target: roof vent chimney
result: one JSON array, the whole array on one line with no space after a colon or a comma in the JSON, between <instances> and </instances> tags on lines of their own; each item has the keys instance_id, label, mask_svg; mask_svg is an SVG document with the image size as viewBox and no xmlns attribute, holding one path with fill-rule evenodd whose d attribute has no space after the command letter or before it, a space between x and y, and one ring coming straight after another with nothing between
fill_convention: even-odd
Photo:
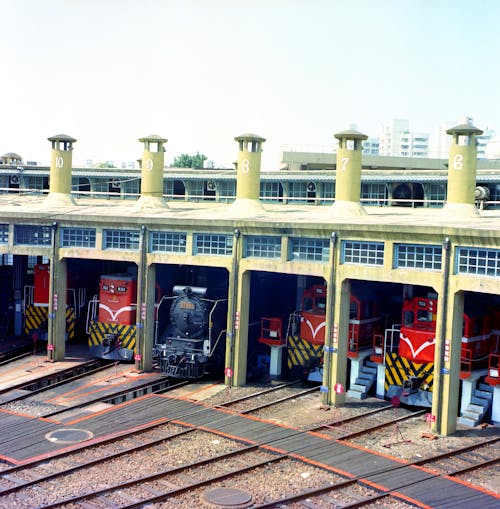
<instances>
[{"instance_id":1,"label":"roof vent chimney","mask_svg":"<svg viewBox=\"0 0 500 509\"><path fill-rule=\"evenodd\" d=\"M266 140L258 135L252 134L243 134L235 138L239 146L237 168L236 199L230 207L230 214L240 216L252 216L256 213L260 213L264 210L260 201L260 181L261 161L262 145Z\"/></svg>"},{"instance_id":2,"label":"roof vent chimney","mask_svg":"<svg viewBox=\"0 0 500 509\"><path fill-rule=\"evenodd\" d=\"M336 169L335 201L329 210L329 214L333 214L338 217L343 217L362 216L367 214L365 210L360 203L361 183L362 141L369 137L355 130L346 130L334 135L339 140L339 144L337 152Z\"/></svg>"},{"instance_id":3,"label":"roof vent chimney","mask_svg":"<svg viewBox=\"0 0 500 509\"><path fill-rule=\"evenodd\" d=\"M77 140L67 135L61 134L48 138L52 145L51 164L49 182L49 193L44 201L44 206L60 206L75 205L75 201L71 194L72 172L72 159L73 143Z\"/></svg>"},{"instance_id":4,"label":"roof vent chimney","mask_svg":"<svg viewBox=\"0 0 500 509\"><path fill-rule=\"evenodd\" d=\"M446 131L446 133L452 135L452 141L449 154L447 200L442 212L449 215L474 217L480 215L475 205L476 172L477 168L477 136L484 132L469 123L459 125Z\"/></svg>"},{"instance_id":5,"label":"roof vent chimney","mask_svg":"<svg viewBox=\"0 0 500 509\"><path fill-rule=\"evenodd\" d=\"M168 140L156 135L149 135L138 140L144 144L144 149L141 161L141 196L133 207L134 211L150 209L160 209L169 208L163 197L164 167L164 154L165 150L164 145Z\"/></svg>"}]
</instances>

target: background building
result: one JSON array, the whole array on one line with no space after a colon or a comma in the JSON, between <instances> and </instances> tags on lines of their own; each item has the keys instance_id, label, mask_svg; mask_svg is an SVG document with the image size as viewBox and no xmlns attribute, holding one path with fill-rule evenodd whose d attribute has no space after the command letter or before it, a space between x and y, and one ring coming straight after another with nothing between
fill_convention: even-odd
<instances>
[{"instance_id":1,"label":"background building","mask_svg":"<svg viewBox=\"0 0 500 509\"><path fill-rule=\"evenodd\" d=\"M409 121L406 119L392 119L389 123L383 126L379 141L379 154L384 156L407 157L428 157L429 151L429 135L426 133L414 133L409 130Z\"/></svg>"}]
</instances>

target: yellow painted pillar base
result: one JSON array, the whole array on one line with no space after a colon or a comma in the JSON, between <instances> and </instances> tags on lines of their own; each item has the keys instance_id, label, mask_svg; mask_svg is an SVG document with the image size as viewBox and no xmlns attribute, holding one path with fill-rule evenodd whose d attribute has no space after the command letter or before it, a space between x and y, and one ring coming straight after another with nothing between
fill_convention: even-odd
<instances>
[{"instance_id":1,"label":"yellow painted pillar base","mask_svg":"<svg viewBox=\"0 0 500 509\"><path fill-rule=\"evenodd\" d=\"M475 205L463 203L446 203L442 210L442 214L452 217L459 217L466 218L477 217L481 217L479 212Z\"/></svg>"},{"instance_id":2,"label":"yellow painted pillar base","mask_svg":"<svg viewBox=\"0 0 500 509\"><path fill-rule=\"evenodd\" d=\"M263 214L265 210L260 201L256 199L237 198L231 205L225 213L234 217L252 217L258 214Z\"/></svg>"},{"instance_id":3,"label":"yellow painted pillar base","mask_svg":"<svg viewBox=\"0 0 500 509\"><path fill-rule=\"evenodd\" d=\"M69 194L63 193L50 192L45 198L40 206L45 209L46 208L58 207L75 206L76 202L74 198Z\"/></svg>"},{"instance_id":4,"label":"yellow painted pillar base","mask_svg":"<svg viewBox=\"0 0 500 509\"><path fill-rule=\"evenodd\" d=\"M353 217L366 216L367 213L363 206L358 202L337 200L339 201L335 201L327 212L328 216L343 217Z\"/></svg>"},{"instance_id":5,"label":"yellow painted pillar base","mask_svg":"<svg viewBox=\"0 0 500 509\"><path fill-rule=\"evenodd\" d=\"M132 208L132 211L140 211L158 209L167 209L168 206L163 197L150 196L141 196L137 201Z\"/></svg>"}]
</instances>

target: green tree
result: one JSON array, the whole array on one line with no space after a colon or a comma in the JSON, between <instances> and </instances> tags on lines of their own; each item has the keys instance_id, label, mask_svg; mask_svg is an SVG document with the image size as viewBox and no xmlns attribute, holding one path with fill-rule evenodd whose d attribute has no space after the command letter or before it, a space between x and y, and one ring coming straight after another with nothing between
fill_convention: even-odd
<instances>
[{"instance_id":1,"label":"green tree","mask_svg":"<svg viewBox=\"0 0 500 509\"><path fill-rule=\"evenodd\" d=\"M203 163L208 157L198 152L194 155L182 154L179 156L174 158L172 165L174 167L189 168L193 168L198 169L203 168Z\"/></svg>"}]
</instances>

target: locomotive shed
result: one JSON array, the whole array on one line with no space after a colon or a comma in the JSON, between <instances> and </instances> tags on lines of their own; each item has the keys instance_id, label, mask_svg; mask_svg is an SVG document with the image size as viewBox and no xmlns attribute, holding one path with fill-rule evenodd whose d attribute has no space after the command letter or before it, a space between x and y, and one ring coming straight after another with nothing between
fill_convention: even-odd
<instances>
[{"instance_id":1,"label":"locomotive shed","mask_svg":"<svg viewBox=\"0 0 500 509\"><path fill-rule=\"evenodd\" d=\"M38 334L46 324L47 357L56 364L66 358L67 343L90 340L100 353L134 360L137 372L152 373L160 360L174 377L181 360L170 363L169 341L207 343L203 356L215 360L212 374L224 376L226 385L241 386L256 375L278 378L311 368L313 361L320 363L317 373L325 405L342 405L347 394L362 399L368 394L392 398L388 380L399 390L406 381L422 383L417 354L428 341L409 345L416 359L403 358L385 333L401 320L402 303L411 297L432 302L429 321L434 324L431 357L423 384L408 390L425 393L433 431L443 435L454 434L458 416L474 425L483 421L500 422L500 392L498 340L500 326L492 326L500 288L500 211L475 208L476 161L475 138L480 130L467 124L448 131L453 139L450 155L447 202L443 209L363 206L360 202L361 144L365 136L355 131L338 132L339 147L335 172L336 200L330 207L313 204L264 204L259 200L260 156L264 139L251 133L238 136L237 198L231 203L163 200L163 151L166 140L157 136L144 137L140 200L82 198L71 191L73 138L60 134L49 139L53 145L49 195L0 194L0 254L13 257L11 266L1 266L15 296L15 309L23 309L23 292L33 276L32 257L46 276L45 302L32 303L28 323L31 333ZM195 294L217 293L213 301L224 302L226 318L210 342L205 336L188 339L171 336L162 320L162 303L171 298L175 287L187 288ZM72 309L61 304L74 282L87 287L89 302L99 287L100 276L122 273L122 292L126 281L134 279L133 299L125 302L130 312L129 323L111 326L100 319L84 320L90 315L83 299ZM301 307L310 288L324 291L319 307L322 311L312 333L322 329L323 338L304 342L298 334L288 333L289 318ZM358 308L373 302L386 308L378 316L369 315L367 322L380 324L379 345L350 334L366 317L350 316L355 295L359 300ZM468 308L488 309L489 332L462 338L462 319ZM477 344L488 353L480 360L475 357ZM222 350L216 364L216 346ZM191 310L190 301L180 309Z\"/></svg>"},{"instance_id":2,"label":"locomotive shed","mask_svg":"<svg viewBox=\"0 0 500 509\"><path fill-rule=\"evenodd\" d=\"M88 416L62 421L29 418L19 415L11 414L2 419L2 429L16 429L10 439L4 438L0 444L0 457L14 465L35 460L47 459L61 451L98 443L131 429L139 429L153 423L173 423L183 427L199 429L250 445L257 445L264 450L279 454L287 454L292 458L332 471L348 479L357 479L359 483L374 488L382 493L390 491L393 496L420 507L481 507L485 509L498 507L498 496L465 483L437 475L433 471L404 462L383 454L374 453L362 448L330 439L319 433L312 433L211 407L201 403L169 396L147 395ZM21 444L16 438L16 434L26 437Z\"/></svg>"}]
</instances>

